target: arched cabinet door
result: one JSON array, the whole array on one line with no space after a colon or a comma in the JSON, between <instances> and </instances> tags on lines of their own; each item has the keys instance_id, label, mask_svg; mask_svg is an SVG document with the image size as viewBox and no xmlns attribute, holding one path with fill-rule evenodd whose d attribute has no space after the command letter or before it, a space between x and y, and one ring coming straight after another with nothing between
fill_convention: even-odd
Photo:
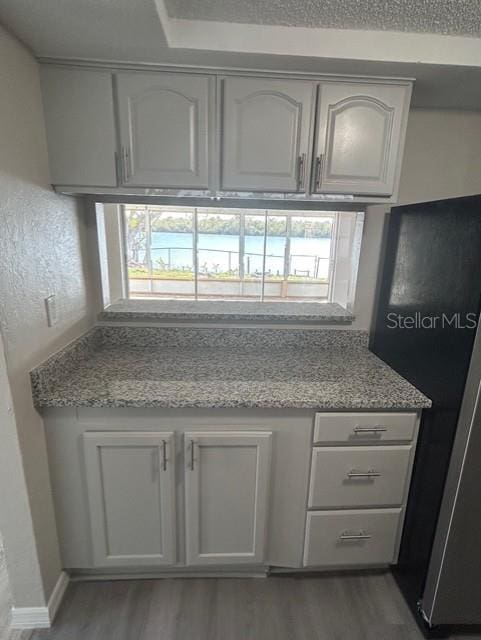
<instances>
[{"instance_id":1,"label":"arched cabinet door","mask_svg":"<svg viewBox=\"0 0 481 640\"><path fill-rule=\"evenodd\" d=\"M315 100L315 84L308 82L239 77L223 79L222 153L221 187L225 190L276 192L306 192L310 160L309 148L312 111Z\"/></svg>"},{"instance_id":2,"label":"arched cabinet door","mask_svg":"<svg viewBox=\"0 0 481 640\"><path fill-rule=\"evenodd\" d=\"M314 165L312 191L316 193L338 193L342 194L390 196L394 193L402 151L411 90L411 85L370 84L323 83L320 88L316 157Z\"/></svg>"},{"instance_id":3,"label":"arched cabinet door","mask_svg":"<svg viewBox=\"0 0 481 640\"><path fill-rule=\"evenodd\" d=\"M208 76L164 73L118 73L117 78L117 92L121 147L122 185L144 187L191 188L205 189L209 187L209 148L210 144L209 113L214 80Z\"/></svg>"}]
</instances>

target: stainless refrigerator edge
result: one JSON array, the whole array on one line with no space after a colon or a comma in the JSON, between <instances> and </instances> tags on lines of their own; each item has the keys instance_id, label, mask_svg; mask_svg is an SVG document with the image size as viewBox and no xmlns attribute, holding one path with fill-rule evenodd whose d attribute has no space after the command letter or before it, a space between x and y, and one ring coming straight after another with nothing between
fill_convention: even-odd
<instances>
[{"instance_id":1,"label":"stainless refrigerator edge","mask_svg":"<svg viewBox=\"0 0 481 640\"><path fill-rule=\"evenodd\" d=\"M370 339L370 349L432 399L432 408L423 412L398 564L393 571L406 600L416 616L425 622L427 630L445 625L481 625L481 408L480 404L481 358L481 329L477 329L481 300L481 195L394 207L388 216L385 231L373 329ZM392 318L417 317L414 328L401 327Z\"/></svg>"}]
</instances>

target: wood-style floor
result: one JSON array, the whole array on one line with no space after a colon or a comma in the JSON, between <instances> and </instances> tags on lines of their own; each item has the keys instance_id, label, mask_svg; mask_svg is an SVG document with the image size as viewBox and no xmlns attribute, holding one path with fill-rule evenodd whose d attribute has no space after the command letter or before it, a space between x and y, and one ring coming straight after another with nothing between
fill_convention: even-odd
<instances>
[{"instance_id":1,"label":"wood-style floor","mask_svg":"<svg viewBox=\"0 0 481 640\"><path fill-rule=\"evenodd\" d=\"M265 579L173 579L71 583L52 629L17 633L8 640L422 640L421 636L389 572L373 574L327 575L312 577L296 577L278 576ZM470 640L479 640L479 636L470 636Z\"/></svg>"}]
</instances>

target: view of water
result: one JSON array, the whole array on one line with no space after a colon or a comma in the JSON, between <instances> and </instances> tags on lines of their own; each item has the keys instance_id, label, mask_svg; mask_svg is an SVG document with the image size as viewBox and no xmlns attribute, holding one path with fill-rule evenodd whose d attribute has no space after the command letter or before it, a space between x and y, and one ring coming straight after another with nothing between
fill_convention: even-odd
<instances>
[{"instance_id":1,"label":"view of water","mask_svg":"<svg viewBox=\"0 0 481 640\"><path fill-rule=\"evenodd\" d=\"M198 234L198 259L200 273L213 273L239 269L239 237L234 235L210 234ZM291 262L290 275L324 278L328 276L330 249L330 238L291 238L290 245ZM154 270L163 263L164 268L193 270L192 252L193 242L193 233L153 232L151 253ZM266 273L283 275L286 238L268 235L266 249ZM257 274L262 273L262 257L264 241L263 236L245 236L244 273Z\"/></svg>"}]
</instances>

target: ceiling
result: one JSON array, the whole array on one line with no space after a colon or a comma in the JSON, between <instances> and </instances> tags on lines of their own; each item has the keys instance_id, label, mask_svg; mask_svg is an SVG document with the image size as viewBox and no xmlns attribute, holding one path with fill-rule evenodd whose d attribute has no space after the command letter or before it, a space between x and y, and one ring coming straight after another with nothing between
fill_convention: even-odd
<instances>
[{"instance_id":1,"label":"ceiling","mask_svg":"<svg viewBox=\"0 0 481 640\"><path fill-rule=\"evenodd\" d=\"M70 59L274 70L317 73L394 76L416 78L412 104L419 107L481 109L481 0L44 0L0 0L0 22L28 46L38 58Z\"/></svg>"},{"instance_id":2,"label":"ceiling","mask_svg":"<svg viewBox=\"0 0 481 640\"><path fill-rule=\"evenodd\" d=\"M154 61L159 58L166 43L154 0L0 0L0 22L16 35L37 55L114 60Z\"/></svg>"},{"instance_id":3,"label":"ceiling","mask_svg":"<svg viewBox=\"0 0 481 640\"><path fill-rule=\"evenodd\" d=\"M249 0L166 0L167 10L170 17L181 19L291 26L296 27L375 30L429 33L475 37L481 37L481 0L271 0L267 1Z\"/></svg>"}]
</instances>

